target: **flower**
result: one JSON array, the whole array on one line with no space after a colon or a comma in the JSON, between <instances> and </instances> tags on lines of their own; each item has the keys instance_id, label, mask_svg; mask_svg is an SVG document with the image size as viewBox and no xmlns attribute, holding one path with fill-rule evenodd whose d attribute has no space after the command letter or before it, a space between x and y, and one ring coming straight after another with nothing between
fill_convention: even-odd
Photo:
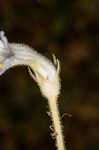
<instances>
[{"instance_id":1,"label":"flower","mask_svg":"<svg viewBox=\"0 0 99 150\"><path fill-rule=\"evenodd\" d=\"M42 94L47 98L53 97L57 97L59 95L60 87L60 82L59 77L60 67L59 60L54 57L56 56L53 56L54 60L54 64L48 59L44 56L40 54L33 49L28 46L23 44L9 43L5 35L4 36L4 31L0 31L0 67L0 75L1 75L8 69L17 65L25 65L29 67L29 72L33 79L36 81L40 88ZM57 68L54 66L57 65ZM33 72L31 70L32 68Z\"/></svg>"},{"instance_id":2,"label":"flower","mask_svg":"<svg viewBox=\"0 0 99 150\"><path fill-rule=\"evenodd\" d=\"M57 98L59 94L60 90L60 80L59 76L60 70L60 64L58 59L53 55L54 64L48 59L35 51L35 50L23 44L9 43L3 31L0 31L0 39L1 37L0 44L0 75L1 75L8 69L17 65L27 65L28 67L29 72L33 79L36 81L40 88L41 92L44 97L48 99L48 102L51 114L52 120L56 135L56 144L58 149L61 150L65 150L64 142L62 133L62 129L59 115Z\"/></svg>"}]
</instances>

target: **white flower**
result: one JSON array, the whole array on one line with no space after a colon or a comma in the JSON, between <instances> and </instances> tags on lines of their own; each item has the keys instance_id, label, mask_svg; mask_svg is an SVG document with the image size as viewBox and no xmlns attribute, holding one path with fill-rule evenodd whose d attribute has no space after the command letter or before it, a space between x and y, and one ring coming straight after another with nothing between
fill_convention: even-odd
<instances>
[{"instance_id":1,"label":"white flower","mask_svg":"<svg viewBox=\"0 0 99 150\"><path fill-rule=\"evenodd\" d=\"M58 111L57 100L57 96L59 95L60 89L60 81L59 77L60 69L60 65L58 59L55 58L55 56L53 56L54 62L54 64L49 60L45 57L38 53L30 47L23 44L10 43L9 44L7 39L4 35L4 33L2 30L0 33L0 39L1 37L0 44L0 75L1 75L8 69L17 65L27 65L29 70L29 72L33 79L36 81L40 88L42 95L48 99L49 106L54 127L56 135L56 143L58 150L65 150L65 147L63 137L62 130L59 113ZM56 68L55 66L56 64Z\"/></svg>"},{"instance_id":2,"label":"white flower","mask_svg":"<svg viewBox=\"0 0 99 150\"><path fill-rule=\"evenodd\" d=\"M43 95L44 96L47 98L53 97L57 97L59 94L60 88L60 84L59 77L60 67L58 59L57 60L54 55L54 63L57 65L57 69L55 66L52 62L45 57L38 53L33 49L28 46L23 44L10 43L9 44L7 39L5 36L3 31L1 31L0 34L0 70L0 75L1 75L8 69L17 65L26 65L30 67L29 71L34 80L37 82L40 88ZM32 72L30 69L30 68L34 71Z\"/></svg>"}]
</instances>

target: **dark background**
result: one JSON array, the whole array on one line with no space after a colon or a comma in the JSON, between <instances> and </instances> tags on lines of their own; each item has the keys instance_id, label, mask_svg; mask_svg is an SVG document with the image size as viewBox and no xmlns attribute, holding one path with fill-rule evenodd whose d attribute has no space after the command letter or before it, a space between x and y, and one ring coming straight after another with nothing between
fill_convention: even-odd
<instances>
[{"instance_id":1,"label":"dark background","mask_svg":"<svg viewBox=\"0 0 99 150\"><path fill-rule=\"evenodd\" d=\"M69 150L99 150L99 0L0 0L0 29L5 31L10 42L23 43L30 45L39 52L51 59L53 53L61 60L61 77L62 87L59 99L59 107L64 128L65 143L68 149ZM47 114L48 109L47 100L43 98L37 85L31 78L29 75L26 67L17 67L7 71L4 75L0 77L0 150L55 150L55 144L50 135L50 131L49 127L51 124L50 118ZM63 117L64 113L68 114Z\"/></svg>"}]
</instances>

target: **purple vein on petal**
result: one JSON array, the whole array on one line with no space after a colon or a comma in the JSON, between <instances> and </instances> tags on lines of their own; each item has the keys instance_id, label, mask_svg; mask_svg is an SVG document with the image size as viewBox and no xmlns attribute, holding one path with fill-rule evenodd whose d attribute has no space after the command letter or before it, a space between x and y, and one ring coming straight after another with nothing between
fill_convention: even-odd
<instances>
[{"instance_id":1,"label":"purple vein on petal","mask_svg":"<svg viewBox=\"0 0 99 150\"><path fill-rule=\"evenodd\" d=\"M9 46L8 45L8 41L5 35L3 34L5 34L4 31L0 31L0 36L1 40L3 43L6 49L10 52Z\"/></svg>"},{"instance_id":2,"label":"purple vein on petal","mask_svg":"<svg viewBox=\"0 0 99 150\"><path fill-rule=\"evenodd\" d=\"M13 56L13 53L9 47L8 39L6 38L5 33L5 32L1 30L0 33L0 38L3 43L6 50L7 50L8 56Z\"/></svg>"}]
</instances>

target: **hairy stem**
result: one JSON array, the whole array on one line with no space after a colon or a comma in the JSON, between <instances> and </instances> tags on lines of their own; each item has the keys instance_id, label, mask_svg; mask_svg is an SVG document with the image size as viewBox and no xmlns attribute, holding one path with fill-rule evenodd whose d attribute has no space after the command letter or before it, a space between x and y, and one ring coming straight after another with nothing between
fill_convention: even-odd
<instances>
[{"instance_id":1,"label":"hairy stem","mask_svg":"<svg viewBox=\"0 0 99 150\"><path fill-rule=\"evenodd\" d=\"M64 143L63 132L62 133L62 128L60 120L60 117L58 109L57 99L55 98L50 98L48 101L51 113L52 120L55 134L56 140L56 142L57 150L66 150Z\"/></svg>"}]
</instances>

